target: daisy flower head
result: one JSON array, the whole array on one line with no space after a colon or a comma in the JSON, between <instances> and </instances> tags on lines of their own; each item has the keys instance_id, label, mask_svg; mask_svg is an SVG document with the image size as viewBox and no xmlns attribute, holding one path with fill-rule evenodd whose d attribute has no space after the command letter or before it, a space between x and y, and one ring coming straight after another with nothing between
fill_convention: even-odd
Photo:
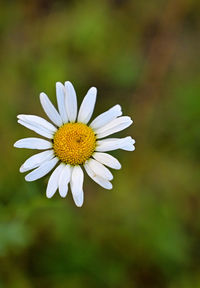
<instances>
[{"instance_id":1,"label":"daisy flower head","mask_svg":"<svg viewBox=\"0 0 200 288\"><path fill-rule=\"evenodd\" d=\"M46 192L47 197L51 198L55 193L58 190L61 197L65 197L68 192L69 183L75 204L80 208L84 202L83 184L84 178L83 167L87 174L97 183L106 189L112 189L112 185L110 181L114 178L108 167L114 169L120 169L121 165L118 160L106 152L118 149L129 151L133 151L135 142L130 136L123 138L104 138L126 128L132 124L131 118L127 116L122 116L121 106L117 104L91 121L90 120L92 116L96 100L97 90L95 87L90 88L84 98L78 112L76 92L71 82L67 81L64 86L60 81L56 83L57 110L44 92L40 94L40 101L43 108L51 123L48 121L38 116L21 114L17 116L18 123L35 132L46 139L40 138L26 138L16 141L13 147L30 149L45 150L32 156L26 160L20 168L20 172L27 172L31 170L25 177L25 181L34 181L44 176L54 169L48 181Z\"/></svg>"}]
</instances>

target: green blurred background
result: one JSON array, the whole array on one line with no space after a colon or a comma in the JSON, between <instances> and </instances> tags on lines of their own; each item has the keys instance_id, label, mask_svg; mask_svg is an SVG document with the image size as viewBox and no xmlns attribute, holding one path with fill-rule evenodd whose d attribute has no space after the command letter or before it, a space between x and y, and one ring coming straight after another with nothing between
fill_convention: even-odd
<instances>
[{"instance_id":1,"label":"green blurred background","mask_svg":"<svg viewBox=\"0 0 200 288\"><path fill-rule=\"evenodd\" d=\"M1 157L0 178L0 288L17 288L42 287L46 288L81 287L146 287L192 288L200 287L200 195L199 191L200 109L200 59L200 1L184 0L130 1L132 0L68 1L0 1L0 100ZM122 171L114 171L113 190L107 192L86 176L84 184L85 202L82 209L75 207L70 192L65 200L57 195L50 200L45 195L47 177L32 183L25 182L23 175L18 172L20 166L34 151L14 149L12 144L18 139L36 135L16 123L16 115L21 113L45 116L39 102L39 93L45 91L55 104L55 82L71 80L77 91L79 104L90 86L96 86L99 90L95 116L118 103L122 105L125 115L130 115L134 120L134 125L118 136L131 135L136 139L136 152L117 151L113 154L122 162Z\"/></svg>"}]
</instances>

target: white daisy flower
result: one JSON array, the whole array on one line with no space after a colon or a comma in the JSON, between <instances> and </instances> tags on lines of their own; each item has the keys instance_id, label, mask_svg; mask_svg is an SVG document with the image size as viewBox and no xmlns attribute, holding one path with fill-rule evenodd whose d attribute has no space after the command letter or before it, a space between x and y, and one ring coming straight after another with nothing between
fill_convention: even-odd
<instances>
[{"instance_id":1,"label":"white daisy flower","mask_svg":"<svg viewBox=\"0 0 200 288\"><path fill-rule=\"evenodd\" d=\"M47 197L51 198L55 193L58 190L61 197L65 197L68 192L68 184L70 184L73 198L78 207L82 206L84 198L83 187L84 175L82 167L84 167L88 175L97 183L106 189L112 189L112 185L110 181L113 179L113 175L107 167L114 169L120 169L121 165L117 159L104 152L120 149L128 151L133 151L135 141L130 136L123 138L114 138L102 139L107 136L120 131L131 125L132 121L130 117L122 116L121 105L116 105L98 116L89 124L95 106L97 91L95 87L90 88L83 100L78 113L76 92L72 84L68 80L64 85L58 81L56 84L56 94L58 106L58 112L45 93L40 93L40 101L43 108L52 123L38 116L22 114L18 115L18 123L48 139L36 138L25 138L18 141L14 144L14 147L31 149L46 150L28 158L20 168L20 172L32 171L25 176L25 181L34 181L48 174L51 170L55 168L49 179L46 192Z\"/></svg>"}]
</instances>

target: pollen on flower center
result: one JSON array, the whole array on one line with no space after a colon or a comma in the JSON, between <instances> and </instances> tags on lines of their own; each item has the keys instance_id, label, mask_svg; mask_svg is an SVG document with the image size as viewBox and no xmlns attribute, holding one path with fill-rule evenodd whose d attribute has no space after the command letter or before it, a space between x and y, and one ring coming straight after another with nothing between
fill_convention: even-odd
<instances>
[{"instance_id":1,"label":"pollen on flower center","mask_svg":"<svg viewBox=\"0 0 200 288\"><path fill-rule=\"evenodd\" d=\"M82 123L66 123L58 129L54 136L53 143L53 147L55 154L62 162L73 165L78 165L83 164L86 160L90 158L94 151L96 146L96 137L92 129L86 125Z\"/></svg>"}]
</instances>

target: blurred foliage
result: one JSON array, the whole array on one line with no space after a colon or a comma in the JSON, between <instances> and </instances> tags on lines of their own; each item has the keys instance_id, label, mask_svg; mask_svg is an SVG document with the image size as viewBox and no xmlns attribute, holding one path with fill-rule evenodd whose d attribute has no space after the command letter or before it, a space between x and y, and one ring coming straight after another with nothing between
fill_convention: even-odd
<instances>
[{"instance_id":1,"label":"blurred foliage","mask_svg":"<svg viewBox=\"0 0 200 288\"><path fill-rule=\"evenodd\" d=\"M52 288L75 287L147 287L192 288L200 287L200 223L199 166L200 134L199 109L200 105L199 56L200 2L193 0L173 0L133 1L129 0L69 1L35 0L37 1L0 1L0 51L1 75L0 79L1 101L0 122L1 138L0 198L0 288L47 287ZM113 191L106 191L85 177L85 202L83 208L76 208L70 194L63 200L57 194L51 201L45 198L45 189L48 177L32 183L26 183L18 171L20 165L33 151L15 150L12 145L17 139L34 135L16 123L16 115L22 113L44 115L39 103L38 96L41 91L46 92L55 104L55 82L70 80L75 86L80 102L89 87L95 85L98 89L98 97L95 115L117 103L122 104L124 113L132 116L136 124L120 135L132 135L136 140L136 151L132 153L118 151L114 153L121 161L123 169L114 173Z\"/></svg>"}]
</instances>

